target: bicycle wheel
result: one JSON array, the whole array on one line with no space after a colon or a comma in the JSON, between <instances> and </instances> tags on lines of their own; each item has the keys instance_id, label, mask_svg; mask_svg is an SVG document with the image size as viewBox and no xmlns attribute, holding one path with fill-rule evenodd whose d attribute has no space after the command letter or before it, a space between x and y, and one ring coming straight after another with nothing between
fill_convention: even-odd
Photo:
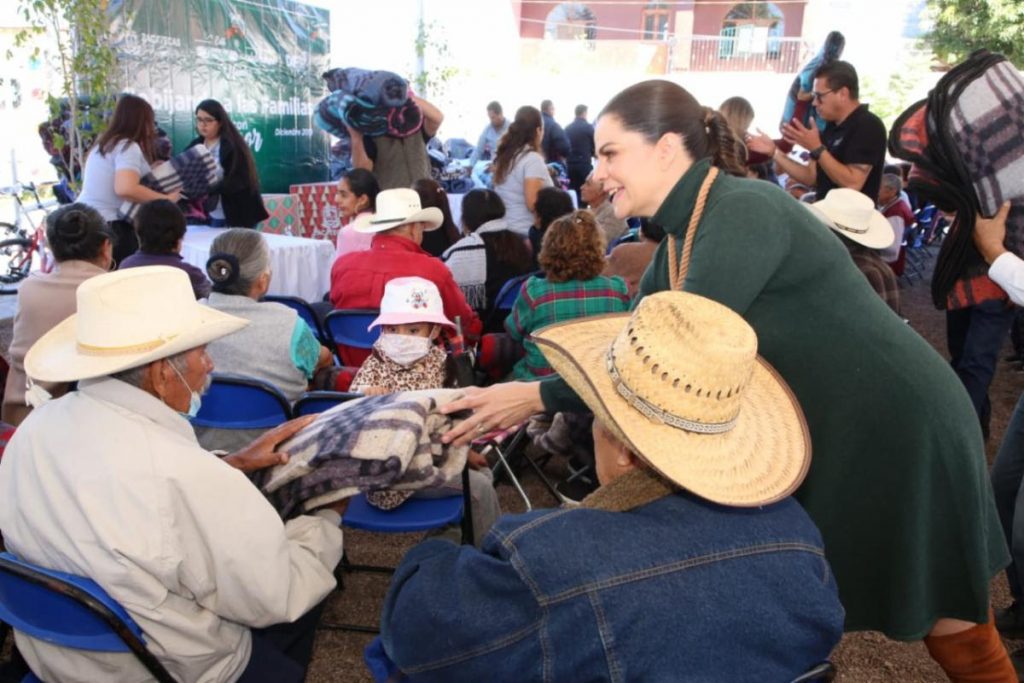
<instances>
[{"instance_id":1,"label":"bicycle wheel","mask_svg":"<svg viewBox=\"0 0 1024 683\"><path fill-rule=\"evenodd\" d=\"M5 222L0 222L0 241L3 241L20 238L27 239L28 237L15 225Z\"/></svg>"},{"instance_id":2,"label":"bicycle wheel","mask_svg":"<svg viewBox=\"0 0 1024 683\"><path fill-rule=\"evenodd\" d=\"M31 269L33 248L31 240L19 238L0 241L0 294L10 294L15 292L19 283L28 276Z\"/></svg>"}]
</instances>

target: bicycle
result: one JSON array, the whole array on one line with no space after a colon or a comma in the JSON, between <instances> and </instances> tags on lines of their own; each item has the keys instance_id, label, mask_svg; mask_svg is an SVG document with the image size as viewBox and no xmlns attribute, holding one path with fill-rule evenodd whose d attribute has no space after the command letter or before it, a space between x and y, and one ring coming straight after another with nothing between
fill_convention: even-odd
<instances>
[{"instance_id":1,"label":"bicycle","mask_svg":"<svg viewBox=\"0 0 1024 683\"><path fill-rule=\"evenodd\" d=\"M0 188L0 196L12 196L16 204L16 224L0 222L0 295L15 293L20 282L26 278L36 263L41 272L48 273L52 271L55 264L55 260L46 243L45 228L45 217L52 202L44 203L39 194L39 189L33 182ZM34 198L34 205L27 206L22 199L22 193L28 191ZM44 212L44 219L37 223L33 221L32 214L40 211ZM29 228L21 226L23 217Z\"/></svg>"}]
</instances>

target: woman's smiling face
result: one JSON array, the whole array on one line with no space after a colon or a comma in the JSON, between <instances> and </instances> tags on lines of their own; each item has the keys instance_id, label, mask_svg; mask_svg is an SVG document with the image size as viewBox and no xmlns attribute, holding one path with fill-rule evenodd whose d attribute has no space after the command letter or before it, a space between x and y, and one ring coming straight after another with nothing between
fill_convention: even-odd
<instances>
[{"instance_id":1,"label":"woman's smiling face","mask_svg":"<svg viewBox=\"0 0 1024 683\"><path fill-rule=\"evenodd\" d=\"M656 212L665 195L660 191L667 181L659 163L657 145L648 142L641 133L625 130L619 117L608 113L598 120L595 130L598 163L593 177L609 195L616 217L621 218L636 216L651 216ZM668 184L670 190L674 180Z\"/></svg>"}]
</instances>

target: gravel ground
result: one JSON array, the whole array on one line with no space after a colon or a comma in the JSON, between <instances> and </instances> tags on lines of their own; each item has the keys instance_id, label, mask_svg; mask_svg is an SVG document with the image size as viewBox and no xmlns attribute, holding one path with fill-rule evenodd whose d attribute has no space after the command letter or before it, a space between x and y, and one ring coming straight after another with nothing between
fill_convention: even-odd
<instances>
[{"instance_id":1,"label":"gravel ground","mask_svg":"<svg viewBox=\"0 0 1024 683\"><path fill-rule=\"evenodd\" d=\"M940 683L946 680L920 643L896 643L877 633L869 632L846 635L832 656L840 673L836 679L842 683L888 683L894 681ZM308 679L311 683L339 683L371 681L362 660L362 652L372 636L322 629L318 633L314 657ZM376 624L388 581L385 575L357 573L346 577L344 590L335 591L330 597L324 619L328 623L347 623ZM353 562L394 566L420 536L416 534L383 535L346 530L346 551ZM991 438L987 445L987 456L991 463L1017 399L1024 388L1024 374L1001 360L991 393L993 408ZM909 318L913 327L946 357L944 315L931 306L927 281L902 288L904 317ZM553 501L534 477L527 476L523 483L536 506L550 505ZM508 485L498 487L503 509L510 512L523 511L523 503ZM1001 574L991 582L994 607L1006 606L1010 600L1005 580ZM10 341L10 319L0 322L0 347L5 353ZM1021 644L1007 641L1011 649Z\"/></svg>"}]
</instances>

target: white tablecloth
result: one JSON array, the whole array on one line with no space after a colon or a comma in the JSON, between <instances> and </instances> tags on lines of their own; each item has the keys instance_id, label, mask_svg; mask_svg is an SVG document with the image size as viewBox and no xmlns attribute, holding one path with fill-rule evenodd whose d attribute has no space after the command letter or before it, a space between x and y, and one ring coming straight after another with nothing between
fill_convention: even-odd
<instances>
[{"instance_id":1,"label":"white tablecloth","mask_svg":"<svg viewBox=\"0 0 1024 683\"><path fill-rule=\"evenodd\" d=\"M296 296L311 302L320 301L330 288L330 270L336 255L336 246L325 240L318 240L268 233L261 233L268 243L271 255L272 277L268 294ZM190 225L184 238L182 252L183 259L204 271L210 255L210 248L213 241L224 229L198 225Z\"/></svg>"}]
</instances>

